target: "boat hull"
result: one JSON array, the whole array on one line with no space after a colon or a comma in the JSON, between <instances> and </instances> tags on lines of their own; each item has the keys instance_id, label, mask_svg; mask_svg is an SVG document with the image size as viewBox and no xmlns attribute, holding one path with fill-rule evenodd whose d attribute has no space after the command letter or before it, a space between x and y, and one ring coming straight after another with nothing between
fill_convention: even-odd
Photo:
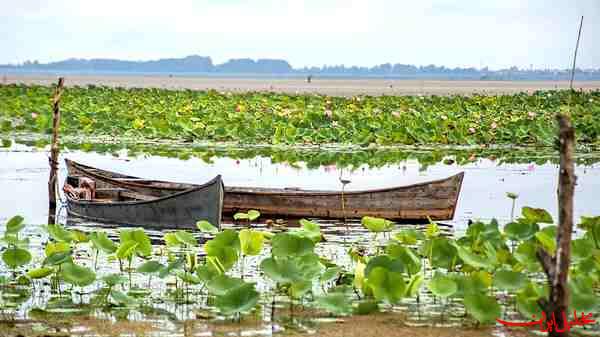
<instances>
[{"instance_id":1,"label":"boat hull","mask_svg":"<svg viewBox=\"0 0 600 337\"><path fill-rule=\"evenodd\" d=\"M198 187L149 200L131 201L97 201L77 200L67 196L67 210L70 215L98 222L145 226L150 227L180 229L194 229L197 221L206 220L216 226L220 226L222 215L222 208L224 193L224 188L220 175L208 183Z\"/></svg>"},{"instance_id":2,"label":"boat hull","mask_svg":"<svg viewBox=\"0 0 600 337\"><path fill-rule=\"evenodd\" d=\"M259 210L264 218L290 218L313 217L329 219L359 218L365 216L374 216L402 222L426 222L429 218L433 220L446 220L453 219L463 181L464 172L444 179L405 186L382 189L359 191L317 191L294 189L233 187L225 187L223 215L231 215L239 211L254 209ZM103 170L66 160L69 173L86 176L95 180L99 186L127 188L148 195L160 196L196 186L190 184L141 179L136 177Z\"/></svg>"}]
</instances>

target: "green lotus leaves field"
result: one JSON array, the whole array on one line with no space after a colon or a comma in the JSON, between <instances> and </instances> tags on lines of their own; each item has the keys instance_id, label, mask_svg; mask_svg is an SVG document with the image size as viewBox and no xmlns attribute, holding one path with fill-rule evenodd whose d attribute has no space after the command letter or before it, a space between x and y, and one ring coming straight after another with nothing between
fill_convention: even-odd
<instances>
[{"instance_id":1,"label":"green lotus leaves field","mask_svg":"<svg viewBox=\"0 0 600 337\"><path fill-rule=\"evenodd\" d=\"M572 116L580 143L598 143L600 132L600 92L543 91L497 96L476 95L468 96L358 96L349 98L318 95L295 95L272 93L223 93L215 91L169 90L152 88L132 89L90 86L67 88L62 97L62 122L61 131L65 134L101 135L153 139L231 141L243 144L354 144L358 145L431 144L448 144L461 145L488 144L553 145L555 137L555 112L567 112ZM51 107L52 87L32 85L0 85L0 128L1 132L20 131L49 133L51 128Z\"/></svg>"}]
</instances>

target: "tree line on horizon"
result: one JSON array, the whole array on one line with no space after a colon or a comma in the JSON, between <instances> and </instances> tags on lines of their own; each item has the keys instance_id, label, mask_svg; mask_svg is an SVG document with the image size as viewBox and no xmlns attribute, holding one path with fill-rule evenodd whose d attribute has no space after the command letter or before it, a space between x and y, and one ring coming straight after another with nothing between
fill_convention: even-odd
<instances>
[{"instance_id":1,"label":"tree line on horizon","mask_svg":"<svg viewBox=\"0 0 600 337\"><path fill-rule=\"evenodd\" d=\"M214 64L210 57L193 55L182 58L173 58L145 61L132 61L113 59L79 59L73 58L57 62L43 63L36 61L27 61L21 64L12 64L0 65L0 71L33 72L40 71L44 72L63 71L89 73L99 72L108 73L190 73L239 74L317 76L364 77L408 78L465 79L492 80L565 80L570 78L570 69L521 69L513 67L507 69L491 70L487 67L479 69L473 67L467 68L452 68L434 65L418 66L399 63L395 64L387 63L370 67L335 65L331 66L294 68L286 60L278 59L261 59L255 60L248 58L231 59L221 64ZM577 69L575 75L576 80L600 80L600 69Z\"/></svg>"}]
</instances>

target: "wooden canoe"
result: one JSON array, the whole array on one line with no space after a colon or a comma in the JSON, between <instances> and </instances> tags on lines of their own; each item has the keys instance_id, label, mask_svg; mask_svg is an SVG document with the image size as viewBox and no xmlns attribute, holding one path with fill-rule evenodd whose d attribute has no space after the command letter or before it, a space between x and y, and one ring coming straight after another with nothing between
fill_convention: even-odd
<instances>
[{"instance_id":1,"label":"wooden canoe","mask_svg":"<svg viewBox=\"0 0 600 337\"><path fill-rule=\"evenodd\" d=\"M76 199L66 193L67 205L67 211L69 215L99 222L147 226L151 227L166 228L194 229L197 221L206 220L219 228L221 222L224 193L224 187L220 175L205 184L196 186L192 188L167 194L163 196L155 196L139 193L135 191L121 187L96 187L96 194L93 200ZM71 185L77 181L78 175L68 175L67 180Z\"/></svg>"},{"instance_id":2,"label":"wooden canoe","mask_svg":"<svg viewBox=\"0 0 600 337\"><path fill-rule=\"evenodd\" d=\"M381 217L400 222L410 222L419 223L426 222L428 217L434 220L446 220L453 219L463 179L464 173L462 172L445 179L391 188L357 191L347 191L343 193L343 208L342 206L342 191L323 191L279 188L225 187L223 214L229 216L239 211L255 209L260 211L263 219L274 218L284 218L291 219L305 217L311 217L329 219L358 218L365 216ZM88 177L95 180L99 187L117 187L126 188L147 195L159 196L191 188L197 185L154 180L148 180L96 168L65 159L69 173Z\"/></svg>"}]
</instances>

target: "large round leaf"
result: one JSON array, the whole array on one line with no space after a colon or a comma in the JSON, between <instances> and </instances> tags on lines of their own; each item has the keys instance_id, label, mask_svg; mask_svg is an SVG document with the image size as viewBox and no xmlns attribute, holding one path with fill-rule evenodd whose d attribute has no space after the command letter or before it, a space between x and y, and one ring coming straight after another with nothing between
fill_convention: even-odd
<instances>
[{"instance_id":1,"label":"large round leaf","mask_svg":"<svg viewBox=\"0 0 600 337\"><path fill-rule=\"evenodd\" d=\"M245 255L258 255L262 250L263 245L264 241L264 237L261 232L250 229L244 229L239 232L239 237L241 248L241 252Z\"/></svg>"},{"instance_id":2,"label":"large round leaf","mask_svg":"<svg viewBox=\"0 0 600 337\"><path fill-rule=\"evenodd\" d=\"M529 271L537 271L541 269L541 265L540 265L536 255L537 248L535 244L529 241L525 241L520 244L515 251L513 255L514 255L515 259L525 266Z\"/></svg>"},{"instance_id":3,"label":"large round leaf","mask_svg":"<svg viewBox=\"0 0 600 337\"><path fill-rule=\"evenodd\" d=\"M61 276L65 282L78 286L83 287L91 284L96 280L96 275L91 269L71 263L66 263L61 266Z\"/></svg>"},{"instance_id":4,"label":"large round leaf","mask_svg":"<svg viewBox=\"0 0 600 337\"><path fill-rule=\"evenodd\" d=\"M305 255L313 252L314 246L314 242L308 238L302 237L287 233L281 233L275 235L272 239L272 252L273 256L280 257L295 257Z\"/></svg>"},{"instance_id":5,"label":"large round leaf","mask_svg":"<svg viewBox=\"0 0 600 337\"><path fill-rule=\"evenodd\" d=\"M455 247L447 238L439 237L435 237L425 242L425 244L421 246L420 254L430 258L430 262L433 267L448 269L452 269L452 266L456 264L457 255L457 251Z\"/></svg>"},{"instance_id":6,"label":"large round leaf","mask_svg":"<svg viewBox=\"0 0 600 337\"><path fill-rule=\"evenodd\" d=\"M149 274L159 272L162 268L166 267L160 263L156 261L151 260L144 263L137 268L137 272Z\"/></svg>"},{"instance_id":7,"label":"large round leaf","mask_svg":"<svg viewBox=\"0 0 600 337\"><path fill-rule=\"evenodd\" d=\"M138 244L135 250L136 253L142 256L150 256L152 252L152 245L150 239L143 229L139 228L137 229L121 229L119 233L120 237L120 241L121 245L127 243L134 242Z\"/></svg>"},{"instance_id":8,"label":"large round leaf","mask_svg":"<svg viewBox=\"0 0 600 337\"><path fill-rule=\"evenodd\" d=\"M315 303L317 307L335 315L349 315L353 310L349 297L345 293L333 292L316 298Z\"/></svg>"},{"instance_id":9,"label":"large round leaf","mask_svg":"<svg viewBox=\"0 0 600 337\"><path fill-rule=\"evenodd\" d=\"M429 281L428 286L429 290L435 295L443 298L451 296L457 291L458 287L456 282L451 278L447 276L442 274L436 273L433 278Z\"/></svg>"},{"instance_id":10,"label":"large round leaf","mask_svg":"<svg viewBox=\"0 0 600 337\"><path fill-rule=\"evenodd\" d=\"M399 302L403 297L405 293L406 285L401 273L391 272L387 269L382 267L375 267L369 274L367 281L368 285L372 289L375 299L382 301L387 301L393 304Z\"/></svg>"},{"instance_id":11,"label":"large round leaf","mask_svg":"<svg viewBox=\"0 0 600 337\"><path fill-rule=\"evenodd\" d=\"M39 279L44 278L53 273L55 269L48 267L42 267L30 270L27 272L27 276L32 279Z\"/></svg>"},{"instance_id":12,"label":"large round leaf","mask_svg":"<svg viewBox=\"0 0 600 337\"><path fill-rule=\"evenodd\" d=\"M522 216L528 221L532 223L545 223L552 224L553 222L552 216L545 210L540 208L522 207Z\"/></svg>"},{"instance_id":13,"label":"large round leaf","mask_svg":"<svg viewBox=\"0 0 600 337\"><path fill-rule=\"evenodd\" d=\"M235 278L222 274L216 276L209 281L206 285L210 293L217 295L223 295L232 290L243 285L244 281L239 278Z\"/></svg>"},{"instance_id":14,"label":"large round leaf","mask_svg":"<svg viewBox=\"0 0 600 337\"><path fill-rule=\"evenodd\" d=\"M416 274L411 277L411 278L406 288L405 295L407 297L416 297L419 292L421 286L424 280L424 278L422 274Z\"/></svg>"},{"instance_id":15,"label":"large round leaf","mask_svg":"<svg viewBox=\"0 0 600 337\"><path fill-rule=\"evenodd\" d=\"M259 298L259 294L255 289L253 284L243 283L243 284L233 289L222 295L216 297L215 301L215 305L222 314L226 316L234 315L234 314L247 312L254 308L258 302Z\"/></svg>"},{"instance_id":16,"label":"large round leaf","mask_svg":"<svg viewBox=\"0 0 600 337\"><path fill-rule=\"evenodd\" d=\"M17 215L8 220L6 224L6 228L5 233L14 234L16 234L22 230L25 226L23 217Z\"/></svg>"},{"instance_id":17,"label":"large round leaf","mask_svg":"<svg viewBox=\"0 0 600 337\"><path fill-rule=\"evenodd\" d=\"M276 259L271 257L263 260L260 265L261 270L265 273L265 275L276 282L284 284L302 280L302 274L296 262L291 259Z\"/></svg>"},{"instance_id":18,"label":"large round leaf","mask_svg":"<svg viewBox=\"0 0 600 337\"><path fill-rule=\"evenodd\" d=\"M456 244L457 251L460 258L467 264L475 268L489 269L493 266L493 262L490 258L471 252L469 248L466 248Z\"/></svg>"},{"instance_id":19,"label":"large round leaf","mask_svg":"<svg viewBox=\"0 0 600 337\"><path fill-rule=\"evenodd\" d=\"M211 234L215 234L218 233L219 229L211 224L211 223L205 220L201 220L196 223L196 227L202 232Z\"/></svg>"},{"instance_id":20,"label":"large round leaf","mask_svg":"<svg viewBox=\"0 0 600 337\"><path fill-rule=\"evenodd\" d=\"M49 234L55 241L64 242L69 242L73 241L74 237L72 232L66 229L59 224L50 224L46 227Z\"/></svg>"},{"instance_id":21,"label":"large round leaf","mask_svg":"<svg viewBox=\"0 0 600 337\"><path fill-rule=\"evenodd\" d=\"M365 277L369 277L371 271L377 267L381 267L386 269L392 272L400 273L404 272L404 266L401 260L397 259L393 259L387 255L380 255L369 259L365 269Z\"/></svg>"},{"instance_id":22,"label":"large round leaf","mask_svg":"<svg viewBox=\"0 0 600 337\"><path fill-rule=\"evenodd\" d=\"M139 244L137 242L133 241L126 241L121 243L116 252L116 254L117 258L122 260L128 258L132 257L136 250Z\"/></svg>"},{"instance_id":23,"label":"large round leaf","mask_svg":"<svg viewBox=\"0 0 600 337\"><path fill-rule=\"evenodd\" d=\"M514 241L520 241L527 240L533 237L539 229L538 223L516 222L511 222L504 227L504 231L508 238Z\"/></svg>"},{"instance_id":24,"label":"large round leaf","mask_svg":"<svg viewBox=\"0 0 600 337\"><path fill-rule=\"evenodd\" d=\"M181 230L177 230L174 234L177 240L182 243L186 245L194 247L195 246L197 246L197 241L193 234L189 232Z\"/></svg>"},{"instance_id":25,"label":"large round leaf","mask_svg":"<svg viewBox=\"0 0 600 337\"><path fill-rule=\"evenodd\" d=\"M247 213L249 222L250 221L253 221L259 218L261 214L260 213L259 211L255 210L249 210Z\"/></svg>"},{"instance_id":26,"label":"large round leaf","mask_svg":"<svg viewBox=\"0 0 600 337\"><path fill-rule=\"evenodd\" d=\"M31 254L27 250L20 248L14 247L8 249L3 252L2 257L4 263L13 269L24 265L30 262L32 258Z\"/></svg>"},{"instance_id":27,"label":"large round leaf","mask_svg":"<svg viewBox=\"0 0 600 337\"><path fill-rule=\"evenodd\" d=\"M552 255L554 255L556 248L556 236L557 226L548 226L535 233L535 237L540 244L541 244L544 249Z\"/></svg>"},{"instance_id":28,"label":"large round leaf","mask_svg":"<svg viewBox=\"0 0 600 337\"><path fill-rule=\"evenodd\" d=\"M112 240L108 238L107 234L104 232L94 232L89 235L90 240L96 249L101 250L106 254L110 254L115 253L118 247Z\"/></svg>"},{"instance_id":29,"label":"large round leaf","mask_svg":"<svg viewBox=\"0 0 600 337\"><path fill-rule=\"evenodd\" d=\"M470 314L478 321L482 323L490 323L495 321L501 314L501 308L495 298L482 294L470 294L465 296L464 300L464 304L467 311Z\"/></svg>"},{"instance_id":30,"label":"large round leaf","mask_svg":"<svg viewBox=\"0 0 600 337\"><path fill-rule=\"evenodd\" d=\"M305 219L302 219L299 221L302 227L299 229L293 232L293 234L311 239L313 242L317 243L321 241L322 235L320 230L320 226L316 223Z\"/></svg>"},{"instance_id":31,"label":"large round leaf","mask_svg":"<svg viewBox=\"0 0 600 337\"><path fill-rule=\"evenodd\" d=\"M410 274L414 274L418 273L421 269L422 265L421 260L411 248L406 247L399 244L391 243L386 248L386 253L394 259L400 260L406 269Z\"/></svg>"},{"instance_id":32,"label":"large round leaf","mask_svg":"<svg viewBox=\"0 0 600 337\"><path fill-rule=\"evenodd\" d=\"M303 278L307 280L312 280L320 276L325 268L321 261L320 257L316 253L312 253L293 258L292 259L299 269Z\"/></svg>"},{"instance_id":33,"label":"large round leaf","mask_svg":"<svg viewBox=\"0 0 600 337\"><path fill-rule=\"evenodd\" d=\"M361 224L371 232L382 232L391 231L393 227L394 223L391 221L382 218L378 218L369 216L366 216L361 219Z\"/></svg>"},{"instance_id":34,"label":"large round leaf","mask_svg":"<svg viewBox=\"0 0 600 337\"><path fill-rule=\"evenodd\" d=\"M525 286L527 282L527 278L525 274L508 270L499 270L494 273L494 278L493 283L495 287L502 290L513 291L518 290Z\"/></svg>"},{"instance_id":35,"label":"large round leaf","mask_svg":"<svg viewBox=\"0 0 600 337\"><path fill-rule=\"evenodd\" d=\"M68 262L72 262L72 251L68 250L69 251L63 251L51 253L49 256L47 256L43 262L43 265L59 265Z\"/></svg>"},{"instance_id":36,"label":"large round leaf","mask_svg":"<svg viewBox=\"0 0 600 337\"><path fill-rule=\"evenodd\" d=\"M204 248L208 256L216 258L220 264L222 268L226 271L232 268L239 258L240 244L238 233L229 229L217 234L213 239L206 242Z\"/></svg>"}]
</instances>

